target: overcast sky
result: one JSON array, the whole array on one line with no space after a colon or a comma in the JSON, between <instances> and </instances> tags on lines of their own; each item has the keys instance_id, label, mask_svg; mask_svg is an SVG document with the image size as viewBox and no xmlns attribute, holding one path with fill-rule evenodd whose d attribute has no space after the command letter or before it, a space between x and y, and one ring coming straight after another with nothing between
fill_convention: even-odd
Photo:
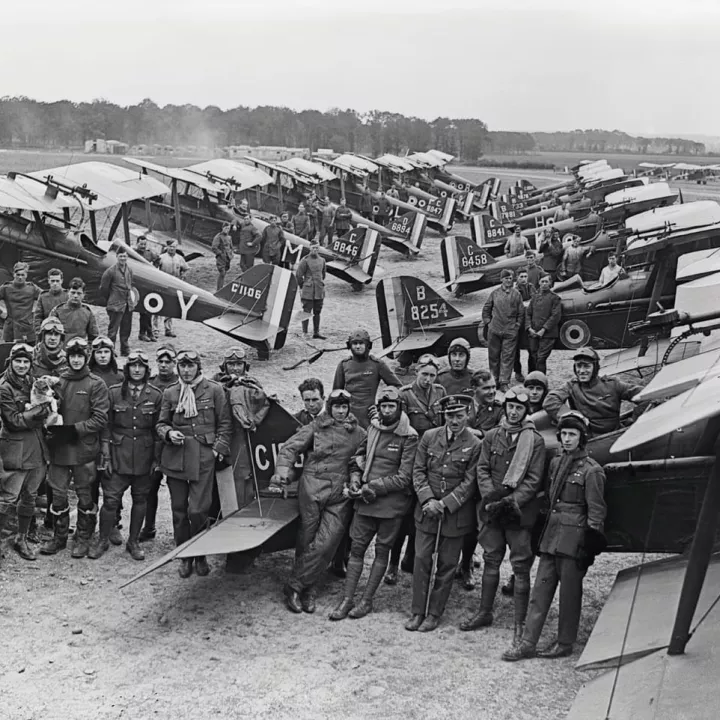
<instances>
[{"instance_id":1,"label":"overcast sky","mask_svg":"<svg viewBox=\"0 0 720 720\"><path fill-rule=\"evenodd\" d=\"M432 119L438 116L481 118L493 130L568 130L578 128L622 129L635 134L700 133L720 136L720 0L516 0L490 3L483 0L248 0L42 0L4 0L0 49L0 95L24 95L43 100L68 98L77 102L101 97L120 104L133 104L148 96L158 103L234 106L283 105L298 109L353 108L360 111L380 109Z\"/></svg>"}]
</instances>

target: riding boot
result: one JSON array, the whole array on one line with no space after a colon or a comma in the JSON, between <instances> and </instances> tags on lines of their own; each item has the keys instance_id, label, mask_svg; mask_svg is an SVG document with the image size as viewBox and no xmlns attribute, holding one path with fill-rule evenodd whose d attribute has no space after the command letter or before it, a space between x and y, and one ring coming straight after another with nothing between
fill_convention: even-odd
<instances>
[{"instance_id":1,"label":"riding boot","mask_svg":"<svg viewBox=\"0 0 720 720\"><path fill-rule=\"evenodd\" d=\"M486 565L483 571L480 608L477 613L467 620L460 624L460 629L464 631L474 630L491 625L493 621L493 610L494 602L498 587L500 578L498 571L490 571L489 571Z\"/></svg>"},{"instance_id":2,"label":"riding boot","mask_svg":"<svg viewBox=\"0 0 720 720\"><path fill-rule=\"evenodd\" d=\"M378 555L378 551L376 546L376 556L372 566L370 572L361 600L349 614L351 618L356 619L361 618L372 612L373 606L373 599L384 576L387 567L388 555Z\"/></svg>"},{"instance_id":3,"label":"riding boot","mask_svg":"<svg viewBox=\"0 0 720 720\"><path fill-rule=\"evenodd\" d=\"M303 322L302 320L302 331L305 336L308 333L309 327L309 322L308 320L304 320Z\"/></svg>"},{"instance_id":4,"label":"riding boot","mask_svg":"<svg viewBox=\"0 0 720 720\"><path fill-rule=\"evenodd\" d=\"M53 531L53 537L42 545L40 549L40 554L51 555L55 554L60 550L66 548L69 531L69 506L61 510L57 510L52 506L48 509L51 514Z\"/></svg>"},{"instance_id":5,"label":"riding boot","mask_svg":"<svg viewBox=\"0 0 720 720\"><path fill-rule=\"evenodd\" d=\"M4 506L0 511L0 539L2 536L3 531L7 525L8 521L8 516L7 511ZM0 546L0 565L2 560L2 552Z\"/></svg>"},{"instance_id":6,"label":"riding boot","mask_svg":"<svg viewBox=\"0 0 720 720\"><path fill-rule=\"evenodd\" d=\"M127 552L136 560L145 560L145 554L139 544L139 536L146 513L144 507L138 507L134 502L131 508L129 534L126 546Z\"/></svg>"},{"instance_id":7,"label":"riding boot","mask_svg":"<svg viewBox=\"0 0 720 720\"><path fill-rule=\"evenodd\" d=\"M28 544L28 533L32 516L18 516L18 532L13 546L17 553L25 560L32 561L37 559L35 552Z\"/></svg>"},{"instance_id":8,"label":"riding boot","mask_svg":"<svg viewBox=\"0 0 720 720\"><path fill-rule=\"evenodd\" d=\"M77 526L76 532L74 538L71 556L76 559L86 557L88 553L91 539L95 529L97 514L97 505L93 505L90 509L84 510L78 507Z\"/></svg>"},{"instance_id":9,"label":"riding boot","mask_svg":"<svg viewBox=\"0 0 720 720\"><path fill-rule=\"evenodd\" d=\"M30 524L28 529L27 538L28 542L33 543L39 543L40 539L38 533L38 528L36 516L34 514L30 519Z\"/></svg>"},{"instance_id":10,"label":"riding boot","mask_svg":"<svg viewBox=\"0 0 720 720\"><path fill-rule=\"evenodd\" d=\"M321 339L323 340L327 338L320 334L320 314L313 314L313 339Z\"/></svg>"},{"instance_id":11,"label":"riding boot","mask_svg":"<svg viewBox=\"0 0 720 720\"><path fill-rule=\"evenodd\" d=\"M351 555L347 565L343 598L330 614L329 619L334 620L340 620L345 619L352 609L354 604L354 597L363 569L363 559Z\"/></svg>"},{"instance_id":12,"label":"riding boot","mask_svg":"<svg viewBox=\"0 0 720 720\"><path fill-rule=\"evenodd\" d=\"M90 559L98 559L109 549L110 543L110 535L114 522L114 516L113 512L108 510L105 505L100 511L99 533L96 541L90 547L87 554Z\"/></svg>"}]
</instances>

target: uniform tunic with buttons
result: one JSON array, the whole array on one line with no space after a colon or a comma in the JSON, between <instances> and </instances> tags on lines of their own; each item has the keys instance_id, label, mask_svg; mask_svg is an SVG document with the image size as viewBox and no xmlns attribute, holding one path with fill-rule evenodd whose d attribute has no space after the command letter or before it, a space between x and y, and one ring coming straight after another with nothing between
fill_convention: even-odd
<instances>
[{"instance_id":1,"label":"uniform tunic with buttons","mask_svg":"<svg viewBox=\"0 0 720 720\"><path fill-rule=\"evenodd\" d=\"M297 282L301 289L301 300L322 300L325 296L325 290L326 264L324 259L320 256L314 257L307 255L301 259L297 267L296 276Z\"/></svg>"},{"instance_id":2,"label":"uniform tunic with buttons","mask_svg":"<svg viewBox=\"0 0 720 720\"><path fill-rule=\"evenodd\" d=\"M33 305L41 293L41 289L33 283L27 282L23 286L18 286L13 282L8 282L0 285L0 300L4 300L7 308L7 317L3 331L3 342L25 342L31 344L35 344L35 332L33 326Z\"/></svg>"},{"instance_id":3,"label":"uniform tunic with buttons","mask_svg":"<svg viewBox=\"0 0 720 720\"><path fill-rule=\"evenodd\" d=\"M399 392L403 410L408 416L410 423L420 437L428 430L437 427L443 423L442 415L438 411L435 403L446 395L446 390L441 384L433 383L427 392L420 388L417 383L402 386Z\"/></svg>"},{"instance_id":4,"label":"uniform tunic with buttons","mask_svg":"<svg viewBox=\"0 0 720 720\"><path fill-rule=\"evenodd\" d=\"M41 292L36 303L33 313L33 324L36 335L39 335L40 326L45 319L49 316L53 309L67 301L67 291L62 288L59 292L54 293L50 290L46 290Z\"/></svg>"},{"instance_id":5,"label":"uniform tunic with buttons","mask_svg":"<svg viewBox=\"0 0 720 720\"><path fill-rule=\"evenodd\" d=\"M499 425L504 413L504 406L496 399L489 405L485 405L475 404L473 410L473 416L471 421L471 425L474 429L479 430L485 433Z\"/></svg>"},{"instance_id":6,"label":"uniform tunic with buttons","mask_svg":"<svg viewBox=\"0 0 720 720\"><path fill-rule=\"evenodd\" d=\"M160 443L155 432L155 427L159 419L162 395L161 391L152 385L145 383L137 399L133 401L131 390L127 387L127 397L122 396L122 384L116 384L109 388L109 408L108 423L103 434L103 440L109 443L113 472L123 475L141 476L149 475L159 456Z\"/></svg>"},{"instance_id":7,"label":"uniform tunic with buttons","mask_svg":"<svg viewBox=\"0 0 720 720\"><path fill-rule=\"evenodd\" d=\"M87 340L91 343L99 334L96 318L90 306L84 303L74 307L67 302L57 306L51 311L50 315L58 318L63 325L65 332L65 342L75 337L81 337Z\"/></svg>"}]
</instances>

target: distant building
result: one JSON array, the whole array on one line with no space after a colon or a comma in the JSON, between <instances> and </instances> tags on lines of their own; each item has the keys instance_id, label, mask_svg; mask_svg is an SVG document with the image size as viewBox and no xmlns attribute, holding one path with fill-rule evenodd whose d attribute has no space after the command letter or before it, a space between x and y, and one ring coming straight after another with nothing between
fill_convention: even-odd
<instances>
[{"instance_id":1,"label":"distant building","mask_svg":"<svg viewBox=\"0 0 720 720\"><path fill-rule=\"evenodd\" d=\"M107 154L120 155L127 154L129 147L127 143L115 140L106 140L101 138L93 140L86 140L84 150L85 153Z\"/></svg>"},{"instance_id":2,"label":"distant building","mask_svg":"<svg viewBox=\"0 0 720 720\"><path fill-rule=\"evenodd\" d=\"M300 157L309 158L310 154L309 148L291 148L280 146L260 146L240 145L238 146L230 146L223 148L223 156L233 159L241 159L246 156L268 161L280 161L295 157Z\"/></svg>"}]
</instances>

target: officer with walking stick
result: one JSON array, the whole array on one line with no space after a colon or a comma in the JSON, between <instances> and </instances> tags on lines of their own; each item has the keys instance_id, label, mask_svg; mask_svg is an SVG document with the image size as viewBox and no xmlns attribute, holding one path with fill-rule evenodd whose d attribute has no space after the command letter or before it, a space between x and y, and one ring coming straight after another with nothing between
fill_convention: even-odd
<instances>
[{"instance_id":1,"label":"officer with walking stick","mask_svg":"<svg viewBox=\"0 0 720 720\"><path fill-rule=\"evenodd\" d=\"M407 630L425 632L435 630L444 611L451 589L464 538L475 522L475 472L481 449L481 441L467 428L471 398L463 395L453 395L442 398L438 403L445 418L445 426L427 430L419 442L413 470L413 482L418 501L415 512L416 534L416 551L413 578L412 618L404 625Z\"/></svg>"}]
</instances>

